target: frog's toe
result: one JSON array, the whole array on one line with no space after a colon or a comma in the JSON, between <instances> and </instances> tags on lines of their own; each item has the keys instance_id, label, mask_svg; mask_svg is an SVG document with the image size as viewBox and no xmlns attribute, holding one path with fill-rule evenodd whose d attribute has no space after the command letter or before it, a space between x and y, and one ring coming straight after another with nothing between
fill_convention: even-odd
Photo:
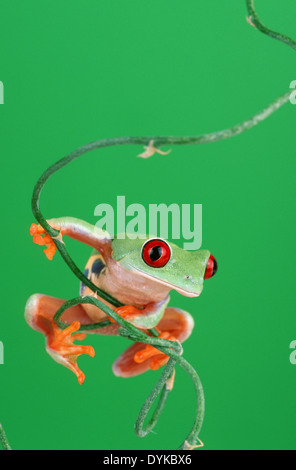
<instances>
[{"instance_id":1,"label":"frog's toe","mask_svg":"<svg viewBox=\"0 0 296 470\"><path fill-rule=\"evenodd\" d=\"M159 322L163 316L165 309L165 307L168 303L168 299L165 300L156 304L148 304L145 308L141 309L136 308L131 305L125 305L117 308L115 311L117 313L123 318L131 323L138 328L143 329L147 329L154 328Z\"/></svg>"},{"instance_id":2,"label":"frog's toe","mask_svg":"<svg viewBox=\"0 0 296 470\"><path fill-rule=\"evenodd\" d=\"M143 373L151 369L153 370L157 370L168 362L169 357L152 346L141 343L136 343L131 346L117 359L113 365L113 371L116 376L125 377L125 378L135 376ZM172 340L176 339L165 332L158 337Z\"/></svg>"},{"instance_id":3,"label":"frog's toe","mask_svg":"<svg viewBox=\"0 0 296 470\"><path fill-rule=\"evenodd\" d=\"M38 224L33 223L30 228L30 235L33 236L37 235L41 235L45 233L45 231L41 225L36 225Z\"/></svg>"},{"instance_id":4,"label":"frog's toe","mask_svg":"<svg viewBox=\"0 0 296 470\"><path fill-rule=\"evenodd\" d=\"M141 315L141 310L138 309L131 305L126 305L119 307L114 310L120 317L128 321L133 323L134 320L140 315ZM116 323L116 321L114 319L110 318L110 320L112 323Z\"/></svg>"},{"instance_id":5,"label":"frog's toe","mask_svg":"<svg viewBox=\"0 0 296 470\"><path fill-rule=\"evenodd\" d=\"M149 370L157 370L168 362L169 357L161 352L155 348L148 346L144 343L135 343L122 353L120 357L114 362L112 370L115 375L121 377L126 378L139 375Z\"/></svg>"},{"instance_id":6,"label":"frog's toe","mask_svg":"<svg viewBox=\"0 0 296 470\"><path fill-rule=\"evenodd\" d=\"M49 260L52 260L57 250L57 248L55 244L53 239L50 236L43 228L41 225L33 224L32 224L30 228L30 234L33 238L33 243L34 243L40 246L45 246L47 247L43 250L46 256ZM56 238L62 241L61 234ZM58 230L60 229L56 226L52 225L52 227Z\"/></svg>"},{"instance_id":7,"label":"frog's toe","mask_svg":"<svg viewBox=\"0 0 296 470\"><path fill-rule=\"evenodd\" d=\"M163 353L156 348L150 345L146 345L146 347L137 352L134 356L134 362L139 363L145 362L148 358L150 361L150 368L153 370L157 370L168 362L169 356ZM176 341L176 338L168 332L162 332L158 337L158 338L167 340L172 341Z\"/></svg>"},{"instance_id":8,"label":"frog's toe","mask_svg":"<svg viewBox=\"0 0 296 470\"><path fill-rule=\"evenodd\" d=\"M48 336L47 347L47 351L55 361L70 369L77 377L80 384L84 383L85 376L79 368L77 364L77 360L80 355L85 354L94 357L95 353L94 349L90 346L75 345L73 342L76 340L83 340L87 336L84 334L74 334L80 327L80 323L77 321L73 322L70 326L63 330L60 329L53 320L52 325L52 335Z\"/></svg>"},{"instance_id":9,"label":"frog's toe","mask_svg":"<svg viewBox=\"0 0 296 470\"><path fill-rule=\"evenodd\" d=\"M112 368L113 372L116 376L126 378L139 375L149 370L150 366L151 359L147 359L139 364L134 361L134 356L146 346L144 343L135 343L130 347L125 351L124 351L114 363Z\"/></svg>"},{"instance_id":10,"label":"frog's toe","mask_svg":"<svg viewBox=\"0 0 296 470\"><path fill-rule=\"evenodd\" d=\"M117 359L113 365L113 371L116 376L125 377L132 377L143 373L151 369L156 370L168 363L169 357L154 347L143 343L136 343L131 346ZM164 316L158 324L157 327L162 333L159 335L164 339L177 340L181 342L185 341L191 334L194 324L193 320L190 314L182 310L170 307L166 308Z\"/></svg>"}]
</instances>

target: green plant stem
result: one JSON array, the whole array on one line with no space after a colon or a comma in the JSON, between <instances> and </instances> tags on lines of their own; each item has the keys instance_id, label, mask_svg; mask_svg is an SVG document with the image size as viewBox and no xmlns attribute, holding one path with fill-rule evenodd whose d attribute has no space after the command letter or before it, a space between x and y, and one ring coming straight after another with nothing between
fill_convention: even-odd
<instances>
[{"instance_id":1,"label":"green plant stem","mask_svg":"<svg viewBox=\"0 0 296 470\"><path fill-rule=\"evenodd\" d=\"M141 438L145 437L145 436L151 432L157 423L160 417L163 410L170 391L166 385L167 380L171 377L174 371L175 361L172 359L170 359L163 371L160 377L152 391L146 400L138 416L135 427L136 434ZM152 406L161 392L161 394L158 403L153 414L151 418L146 426L144 426L144 422Z\"/></svg>"},{"instance_id":2,"label":"green plant stem","mask_svg":"<svg viewBox=\"0 0 296 470\"><path fill-rule=\"evenodd\" d=\"M195 446L203 423L205 411L205 401L203 388L199 377L194 369L185 359L174 352L171 351L167 353L171 358L158 381L143 406L139 414L136 424L136 432L139 437L145 437L153 429L159 418L170 390L165 389L165 383L172 373L175 363L178 363L189 375L194 385L196 396L196 417L192 428L184 441L178 449L181 450L187 450ZM144 422L151 408L161 391L162 392L160 399L152 417L148 424L144 427Z\"/></svg>"},{"instance_id":3,"label":"green plant stem","mask_svg":"<svg viewBox=\"0 0 296 470\"><path fill-rule=\"evenodd\" d=\"M171 357L187 372L191 379L194 385L196 396L196 414L194 423L192 428L190 432L182 444L179 449L189 450L192 445L192 449L195 446L203 423L205 412L205 401L203 387L200 379L197 373L193 367L182 357L178 356L172 351Z\"/></svg>"},{"instance_id":4,"label":"green plant stem","mask_svg":"<svg viewBox=\"0 0 296 470\"><path fill-rule=\"evenodd\" d=\"M59 235L59 231L52 228L42 215L39 204L41 193L45 184L53 174L74 160L90 151L100 148L122 145L142 145L147 146L153 140L155 148L164 145L193 145L214 142L233 137L255 126L260 122L264 120L288 101L291 93L288 92L252 118L240 124L225 130L203 135L188 137L127 137L102 140L81 147L56 163L46 170L35 185L32 198L32 208L34 216L40 224L53 239L63 259L78 279L86 285L95 293L108 302L116 307L122 305L119 301L101 290L90 281L80 270L69 255L65 246L62 242L54 238ZM179 363L190 376L194 384L197 400L197 412L193 428L179 449L186 449L190 446L194 446L202 425L204 414L204 396L201 382L197 374L190 364L181 357L182 349L180 344L157 338L158 334L156 330L152 329L149 336L124 320L108 306L96 298L89 296L85 298L78 297L65 303L58 311L55 316L56 323L62 328L69 326L59 320L66 309L78 304L89 303L95 305L116 321L120 325L119 334L133 340L153 345ZM155 399L159 394L167 377L168 368L166 368L152 393L148 398L141 412L136 426L137 432L141 434L141 429L146 433L154 427L160 416L168 396L168 390L162 390L159 402L153 415L145 430L141 427L146 416ZM111 324L108 320L100 323L95 323L81 326L82 331L88 331L98 329Z\"/></svg>"},{"instance_id":5,"label":"green plant stem","mask_svg":"<svg viewBox=\"0 0 296 470\"><path fill-rule=\"evenodd\" d=\"M181 345L177 342L161 339L154 336L149 336L144 332L122 318L115 312L100 300L90 296L78 297L67 301L59 308L54 317L54 322L62 329L64 329L70 325L61 321L62 314L68 309L74 306L84 304L91 304L101 309L105 308L105 313L118 323L121 327L119 330L119 334L132 340L146 343L155 347L162 347L164 352L170 351L170 348L174 349L179 355L183 352ZM80 331L86 331L98 329L107 326L105 321L102 327L102 322L89 325L81 325Z\"/></svg>"},{"instance_id":6,"label":"green plant stem","mask_svg":"<svg viewBox=\"0 0 296 470\"><path fill-rule=\"evenodd\" d=\"M138 145L147 146L152 140L157 148L163 145L194 145L215 142L236 136L260 123L282 106L289 101L290 91L276 100L266 108L248 120L231 128L209 134L185 137L157 137L153 136L147 137L123 137L97 141L86 145L79 148L54 164L45 171L36 183L33 193L32 200L32 210L36 219L40 224L53 239L63 259L78 279L95 292L103 299L117 307L122 305L119 301L97 287L87 278L77 266L68 253L66 247L61 241L53 238L59 236L59 231L51 227L43 216L40 207L40 198L44 185L52 175L79 157L93 150L112 146L127 145Z\"/></svg>"},{"instance_id":7,"label":"green plant stem","mask_svg":"<svg viewBox=\"0 0 296 470\"><path fill-rule=\"evenodd\" d=\"M62 314L71 306L88 303L95 305L116 321L120 325L119 334L133 341L138 341L153 345L163 352L171 357L156 385L142 407L136 425L136 431L139 436L143 437L154 428L162 412L169 393L166 382L173 372L176 362L188 373L192 380L195 388L197 403L196 417L192 429L179 449L192 449L195 445L203 422L205 405L203 389L198 375L191 365L181 356L182 348L180 344L158 338L158 332L154 329L149 330L150 336L124 320L108 306L96 298L89 296L84 298L78 297L64 303L53 318L62 329L69 326L61 321ZM148 146L152 140L154 147L178 145L194 145L215 142L237 136L245 131L250 129L263 121L290 100L290 90L253 117L228 129L203 135L184 137L169 136L165 137L123 137L97 141L81 147L60 160L45 171L35 185L32 198L32 210L36 219L45 230L53 239L63 259L78 279L104 300L117 307L122 305L119 301L97 287L82 273L68 253L64 244L56 238L59 234L58 230L53 229L42 215L39 204L41 193L45 184L52 175L79 157L93 150L112 146L127 145L137 145ZM253 0L247 0L247 6L249 14L254 25L265 34L281 41L296 49L296 43L292 39L266 28L259 19L255 9ZM86 331L95 330L109 325L112 323L108 320L103 322L90 324L81 326L81 330ZM144 428L144 421L148 413L160 393L160 397L157 406L148 424ZM3 448L10 448L2 426L0 424L0 437Z\"/></svg>"},{"instance_id":8,"label":"green plant stem","mask_svg":"<svg viewBox=\"0 0 296 470\"><path fill-rule=\"evenodd\" d=\"M202 385L196 372L192 366L181 356L180 344L170 341L149 336L144 332L127 323L113 312L113 310L107 307L110 316L120 323L124 322L128 325L119 329L119 334L133 341L142 342L146 344L152 345L171 358L156 385L142 407L136 425L136 431L139 437L143 437L149 433L155 426L162 412L170 390L163 389L165 383L172 374L174 367L176 361L190 376L195 387L197 403L197 412L195 421L192 429L185 440L180 449L187 449L188 444L194 446L198 437L202 424L204 416L204 395ZM54 319L58 326L63 329L69 325L62 322L61 317L67 309L79 304L92 304L99 308L104 304L99 300L90 296L84 297L79 297L65 302L56 313ZM148 425L144 428L144 421L149 411L161 391L162 391L158 404ZM89 325L82 325L81 330L85 331ZM101 324L97 322L97 328L102 328ZM156 330L152 330L152 333L157 334Z\"/></svg>"},{"instance_id":9,"label":"green plant stem","mask_svg":"<svg viewBox=\"0 0 296 470\"><path fill-rule=\"evenodd\" d=\"M254 5L254 0L246 0L247 7L250 18L255 27L263 33L270 37L280 41L288 45L294 49L296 49L296 41L295 41L289 37L280 33L274 31L268 28L263 24L259 18Z\"/></svg>"},{"instance_id":10,"label":"green plant stem","mask_svg":"<svg viewBox=\"0 0 296 470\"><path fill-rule=\"evenodd\" d=\"M0 424L0 442L2 446L3 450L12 450L10 446L5 432L1 423Z\"/></svg>"}]
</instances>

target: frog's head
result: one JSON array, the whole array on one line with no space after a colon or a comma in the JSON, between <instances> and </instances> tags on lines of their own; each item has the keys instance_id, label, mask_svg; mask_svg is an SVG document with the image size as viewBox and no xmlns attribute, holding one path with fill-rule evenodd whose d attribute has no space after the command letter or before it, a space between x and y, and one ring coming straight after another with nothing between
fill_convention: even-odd
<instances>
[{"instance_id":1,"label":"frog's head","mask_svg":"<svg viewBox=\"0 0 296 470\"><path fill-rule=\"evenodd\" d=\"M123 239L115 238L112 243L112 258L124 268L148 279L162 284L171 289L175 290L184 296L193 297L199 296L202 292L204 279L210 278L216 273L218 265L214 257L207 250L187 251L163 239L154 237L156 238L136 239L127 238Z\"/></svg>"}]
</instances>

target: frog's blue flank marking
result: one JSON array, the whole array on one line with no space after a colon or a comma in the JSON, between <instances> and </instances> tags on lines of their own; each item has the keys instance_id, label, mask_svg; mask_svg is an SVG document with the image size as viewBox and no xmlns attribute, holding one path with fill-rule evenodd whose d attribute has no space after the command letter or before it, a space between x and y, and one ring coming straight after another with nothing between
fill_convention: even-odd
<instances>
[{"instance_id":1,"label":"frog's blue flank marking","mask_svg":"<svg viewBox=\"0 0 296 470\"><path fill-rule=\"evenodd\" d=\"M105 267L105 265L101 259L96 259L93 264L91 270L93 275L94 273L97 278Z\"/></svg>"},{"instance_id":2,"label":"frog's blue flank marking","mask_svg":"<svg viewBox=\"0 0 296 470\"><path fill-rule=\"evenodd\" d=\"M84 283L81 283L80 286L80 295L83 295L84 291L86 287ZM87 269L84 272L84 274L88 279L89 275L89 269Z\"/></svg>"},{"instance_id":3,"label":"frog's blue flank marking","mask_svg":"<svg viewBox=\"0 0 296 470\"><path fill-rule=\"evenodd\" d=\"M89 275L89 269L86 269L84 272L85 277L87 277L88 279Z\"/></svg>"}]
</instances>

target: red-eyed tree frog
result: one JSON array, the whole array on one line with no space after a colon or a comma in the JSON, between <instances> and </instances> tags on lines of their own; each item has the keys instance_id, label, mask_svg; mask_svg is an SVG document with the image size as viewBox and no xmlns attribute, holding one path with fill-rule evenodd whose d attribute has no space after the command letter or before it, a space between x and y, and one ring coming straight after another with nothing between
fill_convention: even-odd
<instances>
[{"instance_id":1,"label":"red-eyed tree frog","mask_svg":"<svg viewBox=\"0 0 296 470\"><path fill-rule=\"evenodd\" d=\"M85 274L96 286L121 302L124 306L116 308L105 302L121 316L138 328L144 330L156 328L162 338L184 342L190 335L195 324L190 314L177 308L169 307L169 291L174 290L187 297L198 297L202 292L204 280L213 277L217 270L217 262L208 250L185 251L181 248L160 238L131 239L127 236L111 238L107 232L78 219L66 217L48 220L51 226L59 230L61 239L65 235L91 246L93 250L85 269ZM26 320L31 327L45 335L47 352L58 362L66 366L77 375L79 383L83 383L84 375L77 365L77 357L82 354L95 355L92 347L73 344L73 340L83 340L87 335L75 333L86 324L104 321L109 317L95 305L84 304L69 308L63 315L63 321L70 326L62 330L54 323L53 317L65 300L36 293L28 299L25 312ZM115 375L123 377L135 376L151 369L155 370L166 364L169 358L154 347L140 343L135 343L122 354L113 365ZM34 242L47 247L44 252L51 260L56 250L54 242L41 226L33 224L30 231ZM113 321L111 325L90 332L105 335L118 335L119 325ZM80 296L94 295L89 288L81 283Z\"/></svg>"}]
</instances>

